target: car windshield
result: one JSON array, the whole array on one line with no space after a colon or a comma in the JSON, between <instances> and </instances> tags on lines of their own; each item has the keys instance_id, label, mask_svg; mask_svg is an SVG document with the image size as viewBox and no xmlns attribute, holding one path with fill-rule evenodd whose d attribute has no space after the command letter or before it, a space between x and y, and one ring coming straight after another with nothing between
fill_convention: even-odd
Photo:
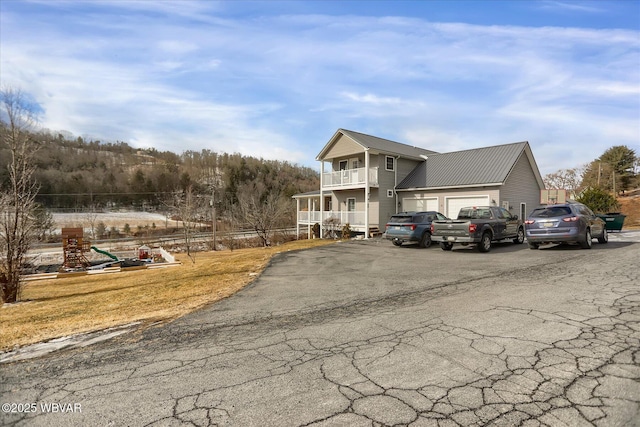
<instances>
[{"instance_id":1,"label":"car windshield","mask_svg":"<svg viewBox=\"0 0 640 427\"><path fill-rule=\"evenodd\" d=\"M391 223L409 223L413 222L413 217L411 216L392 216L389 221Z\"/></svg>"},{"instance_id":2,"label":"car windshield","mask_svg":"<svg viewBox=\"0 0 640 427\"><path fill-rule=\"evenodd\" d=\"M550 207L535 209L529 217L536 218L543 218L558 217L567 215L571 215L571 208L564 206L558 206L554 207Z\"/></svg>"}]
</instances>

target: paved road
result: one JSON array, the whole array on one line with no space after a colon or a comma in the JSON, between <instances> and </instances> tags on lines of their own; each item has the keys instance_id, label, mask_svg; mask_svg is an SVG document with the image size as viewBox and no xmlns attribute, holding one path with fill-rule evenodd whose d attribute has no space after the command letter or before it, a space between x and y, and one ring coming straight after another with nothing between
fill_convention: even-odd
<instances>
[{"instance_id":1,"label":"paved road","mask_svg":"<svg viewBox=\"0 0 640 427\"><path fill-rule=\"evenodd\" d=\"M229 299L167 325L125 335L86 348L55 353L37 359L0 365L2 401L36 405L33 414L1 414L3 424L22 426L352 426L410 425L418 426L489 425L640 426L640 244L618 236L607 245L594 244L592 251L560 246L532 252L524 245L501 244L485 255L467 248L445 253L438 248L395 247L384 241L340 243L307 251L281 254L255 283Z\"/></svg>"}]
</instances>

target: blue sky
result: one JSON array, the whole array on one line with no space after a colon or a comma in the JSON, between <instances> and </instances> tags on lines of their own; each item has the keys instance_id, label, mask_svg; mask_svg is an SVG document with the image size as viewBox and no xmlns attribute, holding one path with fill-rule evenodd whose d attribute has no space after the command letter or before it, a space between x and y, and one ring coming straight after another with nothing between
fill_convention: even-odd
<instances>
[{"instance_id":1,"label":"blue sky","mask_svg":"<svg viewBox=\"0 0 640 427\"><path fill-rule=\"evenodd\" d=\"M0 80L3 85L19 88L33 97L42 109L42 127L106 141L124 140L135 146L177 151L208 149L282 160L318 168L315 157L339 127L443 152L528 140L543 174L586 164L614 145L626 145L640 153L640 0L567 1L520 0L516 1L153 1L149 0L41 1L1 0L0 5Z\"/></svg>"}]
</instances>

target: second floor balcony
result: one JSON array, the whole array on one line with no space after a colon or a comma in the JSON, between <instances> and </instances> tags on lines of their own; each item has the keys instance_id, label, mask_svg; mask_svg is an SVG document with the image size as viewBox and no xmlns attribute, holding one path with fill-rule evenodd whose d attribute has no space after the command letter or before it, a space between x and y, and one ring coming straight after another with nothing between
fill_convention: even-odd
<instances>
[{"instance_id":1,"label":"second floor balcony","mask_svg":"<svg viewBox=\"0 0 640 427\"><path fill-rule=\"evenodd\" d=\"M323 188L353 188L364 187L366 183L367 172L367 168L357 168L355 169L348 169L324 173L322 177L322 184ZM369 168L368 173L369 185L373 187L378 187L378 167Z\"/></svg>"}]
</instances>

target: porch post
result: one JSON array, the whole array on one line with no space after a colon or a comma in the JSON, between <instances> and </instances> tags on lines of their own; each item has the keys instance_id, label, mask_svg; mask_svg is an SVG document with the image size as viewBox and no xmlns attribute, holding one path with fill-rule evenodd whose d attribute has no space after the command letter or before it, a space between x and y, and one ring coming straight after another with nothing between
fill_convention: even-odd
<instances>
[{"instance_id":1,"label":"porch post","mask_svg":"<svg viewBox=\"0 0 640 427\"><path fill-rule=\"evenodd\" d=\"M300 215L300 199L298 198L296 198L296 240L300 239L299 238L300 232L299 213Z\"/></svg>"},{"instance_id":2,"label":"porch post","mask_svg":"<svg viewBox=\"0 0 640 427\"><path fill-rule=\"evenodd\" d=\"M370 190L369 183L370 185L369 176L370 164L369 149L366 149L365 152L365 237L363 238L368 239L369 237L369 208Z\"/></svg>"},{"instance_id":3,"label":"porch post","mask_svg":"<svg viewBox=\"0 0 640 427\"><path fill-rule=\"evenodd\" d=\"M324 205L323 186L324 164L324 160L321 160L320 186L320 219L319 223L320 227L320 238L323 238L323 223L322 218L323 220Z\"/></svg>"},{"instance_id":4,"label":"porch post","mask_svg":"<svg viewBox=\"0 0 640 427\"><path fill-rule=\"evenodd\" d=\"M310 196L307 200L307 207L308 215L307 227L308 239L311 239L311 198Z\"/></svg>"}]
</instances>

